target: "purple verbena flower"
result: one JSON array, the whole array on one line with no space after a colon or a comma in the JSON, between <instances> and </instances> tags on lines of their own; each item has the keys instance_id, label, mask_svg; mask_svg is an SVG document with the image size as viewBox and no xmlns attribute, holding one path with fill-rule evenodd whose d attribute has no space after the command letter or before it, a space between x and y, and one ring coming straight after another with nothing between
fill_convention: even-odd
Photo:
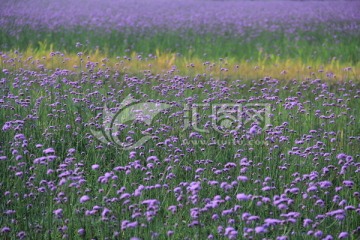
<instances>
[{"instance_id":1,"label":"purple verbena flower","mask_svg":"<svg viewBox=\"0 0 360 240\"><path fill-rule=\"evenodd\" d=\"M82 196L80 199L80 203L82 203L86 202L90 200L90 197L86 195Z\"/></svg>"}]
</instances>

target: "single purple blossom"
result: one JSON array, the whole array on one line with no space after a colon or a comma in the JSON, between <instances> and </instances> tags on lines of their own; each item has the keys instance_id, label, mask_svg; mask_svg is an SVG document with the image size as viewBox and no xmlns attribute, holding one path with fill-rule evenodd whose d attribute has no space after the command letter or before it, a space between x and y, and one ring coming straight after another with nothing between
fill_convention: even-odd
<instances>
[{"instance_id":1,"label":"single purple blossom","mask_svg":"<svg viewBox=\"0 0 360 240\"><path fill-rule=\"evenodd\" d=\"M82 203L86 202L90 200L90 197L86 195L82 196L80 199L80 203Z\"/></svg>"},{"instance_id":2,"label":"single purple blossom","mask_svg":"<svg viewBox=\"0 0 360 240\"><path fill-rule=\"evenodd\" d=\"M349 236L348 232L342 232L338 235L338 239L345 239L349 237Z\"/></svg>"},{"instance_id":3,"label":"single purple blossom","mask_svg":"<svg viewBox=\"0 0 360 240\"><path fill-rule=\"evenodd\" d=\"M236 195L237 200L242 201L246 201L250 200L250 196L243 193L240 193Z\"/></svg>"}]
</instances>

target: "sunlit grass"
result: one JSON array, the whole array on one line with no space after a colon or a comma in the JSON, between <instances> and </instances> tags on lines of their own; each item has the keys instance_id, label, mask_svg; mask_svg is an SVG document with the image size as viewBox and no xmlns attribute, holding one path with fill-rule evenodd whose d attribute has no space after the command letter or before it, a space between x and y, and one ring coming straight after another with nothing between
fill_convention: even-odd
<instances>
[{"instance_id":1,"label":"sunlit grass","mask_svg":"<svg viewBox=\"0 0 360 240\"><path fill-rule=\"evenodd\" d=\"M24 52L15 52L3 53L1 57L2 68L11 70L23 68L35 70L47 69L53 70L57 68L65 69L76 72L85 71L91 67L93 70L109 68L120 73L143 74L149 72L156 74L167 74L186 75L193 78L200 75L222 79L247 79L249 80L258 79L266 76L282 80L293 80L291 79L304 80L314 78L319 78L330 81L344 81L348 79L357 80L360 76L358 71L360 63L354 65L350 63L344 63L334 59L327 63L323 63L318 60L309 60L305 62L299 59L291 59L283 60L273 56L263 56L260 52L258 59L253 61L241 60L240 61L234 58L223 58L213 61L206 61L197 57L187 57L181 56L171 53L161 53L158 49L155 56L143 56L134 52L126 56L108 57L103 53L98 50L73 53L63 53L53 50L52 44L50 47L44 46L45 49L34 50L33 48L29 48Z\"/></svg>"}]
</instances>

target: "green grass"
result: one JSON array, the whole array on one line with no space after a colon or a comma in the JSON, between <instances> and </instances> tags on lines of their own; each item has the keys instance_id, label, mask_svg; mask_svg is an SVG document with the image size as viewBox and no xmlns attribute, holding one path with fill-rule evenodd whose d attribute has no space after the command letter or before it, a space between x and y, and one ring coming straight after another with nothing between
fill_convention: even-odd
<instances>
[{"instance_id":1,"label":"green grass","mask_svg":"<svg viewBox=\"0 0 360 240\"><path fill-rule=\"evenodd\" d=\"M129 29L122 31L106 31L99 29L91 30L81 27L73 29L60 29L56 31L40 30L33 30L29 28L24 28L11 31L4 29L0 30L1 50L6 51L17 49L24 52L30 46L35 49L41 48L41 43L51 43L55 51L65 51L69 53L86 52L94 52L97 48L109 57L129 55L129 52L137 52L145 57L151 54L156 54L155 50L165 53L175 53L190 58L195 57L210 61L218 60L220 58L233 58L240 60L256 61L258 57L283 60L292 59L298 59L305 63L317 60L323 63L328 63L334 58L347 63L358 64L360 54L360 35L356 32L340 32L328 31L325 27L319 26L317 30L309 32L298 30L290 35L282 30L274 32L253 29L245 30L243 36L237 36L231 32L222 36L215 33L198 33L191 30L183 30L179 32L164 31L157 29L150 29L142 32L136 29ZM75 47L78 42L84 45L80 48Z\"/></svg>"}]
</instances>

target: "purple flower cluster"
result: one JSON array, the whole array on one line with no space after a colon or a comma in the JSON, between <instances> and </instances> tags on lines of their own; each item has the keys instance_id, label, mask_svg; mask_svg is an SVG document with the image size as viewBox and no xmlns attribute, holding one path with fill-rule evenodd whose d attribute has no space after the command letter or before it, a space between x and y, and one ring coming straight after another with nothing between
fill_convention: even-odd
<instances>
[{"instance_id":1,"label":"purple flower cluster","mask_svg":"<svg viewBox=\"0 0 360 240\"><path fill-rule=\"evenodd\" d=\"M360 85L351 81L330 84L318 79L295 80L284 82L269 77L252 81L216 79L202 75L192 78L171 73L155 74L148 70L145 75L132 76L108 67L105 60L103 66L94 67L90 61L81 71L75 72L63 69L30 71L23 68L1 75L3 88L9 90L0 97L0 124L1 129L0 150L1 238L36 238L43 236L70 238L73 233L85 238L91 238L103 233L100 238L116 238L140 236L144 239L169 238L191 238L197 234L199 239L237 239L242 238L301 239L309 236L321 239L335 239L358 238L360 230L358 222L360 212L359 115ZM107 117L122 111L122 102L130 93L146 106L166 103L172 107L161 112L150 125L141 121L128 122L113 121ZM101 142L90 133L93 129L106 131L114 125L117 129L107 138L131 139L135 141L142 136L151 136L149 141L131 150L118 149L113 142ZM226 123L244 121L237 127L231 128L231 123L221 130L211 128L209 122L221 123L221 115L204 114L213 109L230 110L220 107L219 103L244 107L239 119L225 118ZM252 118L250 106L264 106L260 104L271 104L271 112L261 119L261 113ZM185 144L183 140L202 140L203 145ZM218 139L239 141L243 144L224 144ZM197 103L204 107L195 112L189 106ZM269 118L269 123L263 125L264 118ZM197 123L185 124L189 119ZM31 63L24 59L23 66ZM263 144L255 145L256 140ZM106 104L108 112L103 111Z\"/></svg>"},{"instance_id":2,"label":"purple flower cluster","mask_svg":"<svg viewBox=\"0 0 360 240\"><path fill-rule=\"evenodd\" d=\"M76 1L64 0L60 2L55 1L45 2L41 0L6 2L0 8L0 25L27 26L37 29L47 29L56 30L64 27L69 28L84 26L92 29L121 30L128 28L157 31L166 30L194 29L198 33L209 31L209 27L219 33L226 33L230 30L237 35L241 35L248 29L265 29L269 31L275 31L285 28L285 32L292 33L299 29L310 31L313 27L312 23L325 23L334 28L340 28L344 31L358 31L360 17L358 10L360 6L358 1L310 1L305 4L294 1L199 1L182 0L170 1L165 0L147 1L110 0L100 1L96 0L82 1ZM333 24L337 21L342 22L353 22L344 26ZM79 42L76 46L82 46Z\"/></svg>"}]
</instances>

